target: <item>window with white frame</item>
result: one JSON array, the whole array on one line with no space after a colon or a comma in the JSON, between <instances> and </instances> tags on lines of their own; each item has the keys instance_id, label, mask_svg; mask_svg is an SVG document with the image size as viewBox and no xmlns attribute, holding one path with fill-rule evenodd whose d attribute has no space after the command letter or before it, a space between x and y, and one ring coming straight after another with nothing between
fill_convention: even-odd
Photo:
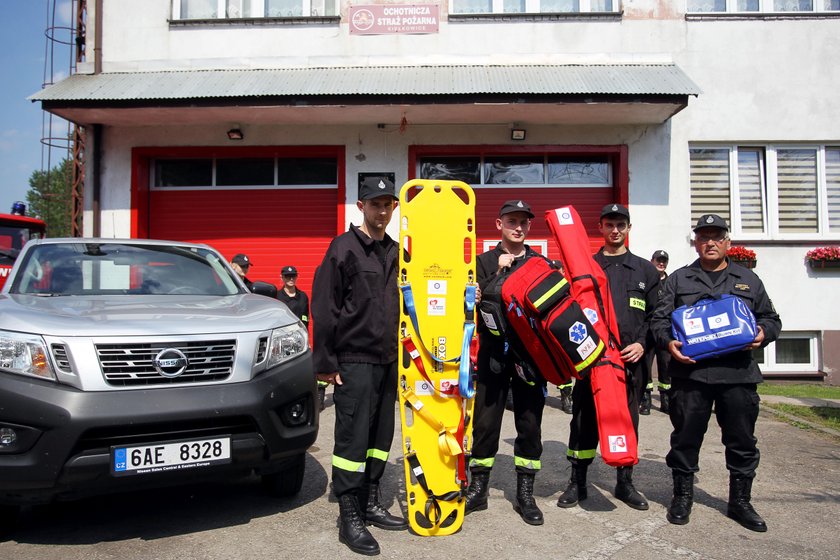
<instances>
[{"instance_id":1,"label":"window with white frame","mask_svg":"<svg viewBox=\"0 0 840 560\"><path fill-rule=\"evenodd\" d=\"M753 356L756 360L763 374L784 374L791 373L814 374L819 371L818 349L819 337L817 333L789 332L782 332L778 339L764 348L753 351Z\"/></svg>"},{"instance_id":2,"label":"window with white frame","mask_svg":"<svg viewBox=\"0 0 840 560\"><path fill-rule=\"evenodd\" d=\"M829 12L840 11L840 0L687 0L687 13L790 13Z\"/></svg>"},{"instance_id":3,"label":"window with white frame","mask_svg":"<svg viewBox=\"0 0 840 560\"><path fill-rule=\"evenodd\" d=\"M492 14L515 13L615 13L621 10L620 0L450 0L449 14Z\"/></svg>"},{"instance_id":4,"label":"window with white frame","mask_svg":"<svg viewBox=\"0 0 840 560\"><path fill-rule=\"evenodd\" d=\"M768 145L764 146L690 146L691 219L693 224L702 214L717 213L729 221L733 234L742 239L801 239L817 237L840 240L840 146L806 146Z\"/></svg>"},{"instance_id":5,"label":"window with white frame","mask_svg":"<svg viewBox=\"0 0 840 560\"><path fill-rule=\"evenodd\" d=\"M172 20L234 19L241 18L272 18L333 16L337 15L337 0L173 0L172 9Z\"/></svg>"},{"instance_id":6,"label":"window with white frame","mask_svg":"<svg viewBox=\"0 0 840 560\"><path fill-rule=\"evenodd\" d=\"M419 159L418 177L424 179L459 180L474 186L487 188L502 187L509 188L512 184L530 187L548 186L555 187L611 187L613 183L612 166L607 156L561 156L545 154L527 155L444 156L424 156Z\"/></svg>"}]
</instances>

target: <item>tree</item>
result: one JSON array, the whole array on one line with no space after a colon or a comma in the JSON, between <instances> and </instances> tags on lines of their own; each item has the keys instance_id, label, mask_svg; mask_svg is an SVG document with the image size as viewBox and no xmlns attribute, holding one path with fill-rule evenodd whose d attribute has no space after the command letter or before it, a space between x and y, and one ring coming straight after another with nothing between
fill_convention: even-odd
<instances>
[{"instance_id":1,"label":"tree","mask_svg":"<svg viewBox=\"0 0 840 560\"><path fill-rule=\"evenodd\" d=\"M27 193L28 213L33 216L38 216L46 222L46 233L48 237L63 237L72 235L71 220L72 196L72 162L71 158L66 158L49 171L34 171L29 180L30 188Z\"/></svg>"}]
</instances>

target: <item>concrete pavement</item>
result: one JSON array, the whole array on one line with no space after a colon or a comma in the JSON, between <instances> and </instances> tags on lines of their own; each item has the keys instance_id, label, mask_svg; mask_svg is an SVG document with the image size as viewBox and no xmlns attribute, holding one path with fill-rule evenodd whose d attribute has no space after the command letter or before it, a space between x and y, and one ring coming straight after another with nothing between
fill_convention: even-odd
<instances>
[{"instance_id":1,"label":"concrete pavement","mask_svg":"<svg viewBox=\"0 0 840 560\"><path fill-rule=\"evenodd\" d=\"M670 525L664 515L671 496L670 472L664 462L670 431L669 419L657 410L641 418L640 461L634 472L635 484L651 503L650 511L636 512L612 497L616 472L597 459L591 469L589 498L575 509L557 509L556 500L568 480L569 468L565 457L569 417L559 410L558 390L551 388L543 426L545 450L535 489L538 503L545 513L545 526L527 526L513 510L515 487L512 446L514 435L511 413L505 415L500 452L492 475L488 510L468 516L460 533L448 537L426 538L403 532L388 532L371 528L382 548L381 558L416 559L481 558L504 559L570 558L583 560L668 558L811 559L825 560L837 556L840 509L840 446L825 435L796 428L763 411L757 429L762 458L753 490L753 504L769 525L768 533L752 533L725 517L728 482L719 430L712 420L703 449L691 522L685 526ZM307 458L307 475L302 492L292 500L273 500L263 495L254 480L106 497L27 511L10 541L0 543L0 558L13 560L164 559L288 559L359 558L338 542L336 525L337 505L329 496L328 485L332 447L333 408L329 405L322 415L322 432ZM396 442L383 484L383 501L393 510L403 507L405 496L399 448Z\"/></svg>"}]
</instances>

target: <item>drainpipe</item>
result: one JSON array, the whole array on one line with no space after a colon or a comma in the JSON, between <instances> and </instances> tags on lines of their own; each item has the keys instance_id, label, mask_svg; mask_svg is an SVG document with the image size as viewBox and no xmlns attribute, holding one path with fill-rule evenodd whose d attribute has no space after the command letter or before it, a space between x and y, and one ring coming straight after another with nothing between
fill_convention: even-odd
<instances>
[{"instance_id":1,"label":"drainpipe","mask_svg":"<svg viewBox=\"0 0 840 560\"><path fill-rule=\"evenodd\" d=\"M102 152L101 148L102 124L93 124L93 130L94 142L92 184L92 195L93 237L100 237L101 233L101 162ZM102 44L103 0L95 0L94 28L94 75L102 74Z\"/></svg>"}]
</instances>

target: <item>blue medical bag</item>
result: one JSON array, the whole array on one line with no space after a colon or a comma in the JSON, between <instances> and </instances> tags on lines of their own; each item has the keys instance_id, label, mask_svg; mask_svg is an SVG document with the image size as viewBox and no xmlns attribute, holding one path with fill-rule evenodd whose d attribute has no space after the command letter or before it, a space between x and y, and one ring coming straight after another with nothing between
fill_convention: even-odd
<instances>
[{"instance_id":1,"label":"blue medical bag","mask_svg":"<svg viewBox=\"0 0 840 560\"><path fill-rule=\"evenodd\" d=\"M676 309L671 313L672 333L674 339L682 342L681 353L695 360L705 358L719 356L743 349L753 341L757 333L755 317L744 301L735 295L724 294L718 297L700 300L691 306L683 306Z\"/></svg>"}]
</instances>

